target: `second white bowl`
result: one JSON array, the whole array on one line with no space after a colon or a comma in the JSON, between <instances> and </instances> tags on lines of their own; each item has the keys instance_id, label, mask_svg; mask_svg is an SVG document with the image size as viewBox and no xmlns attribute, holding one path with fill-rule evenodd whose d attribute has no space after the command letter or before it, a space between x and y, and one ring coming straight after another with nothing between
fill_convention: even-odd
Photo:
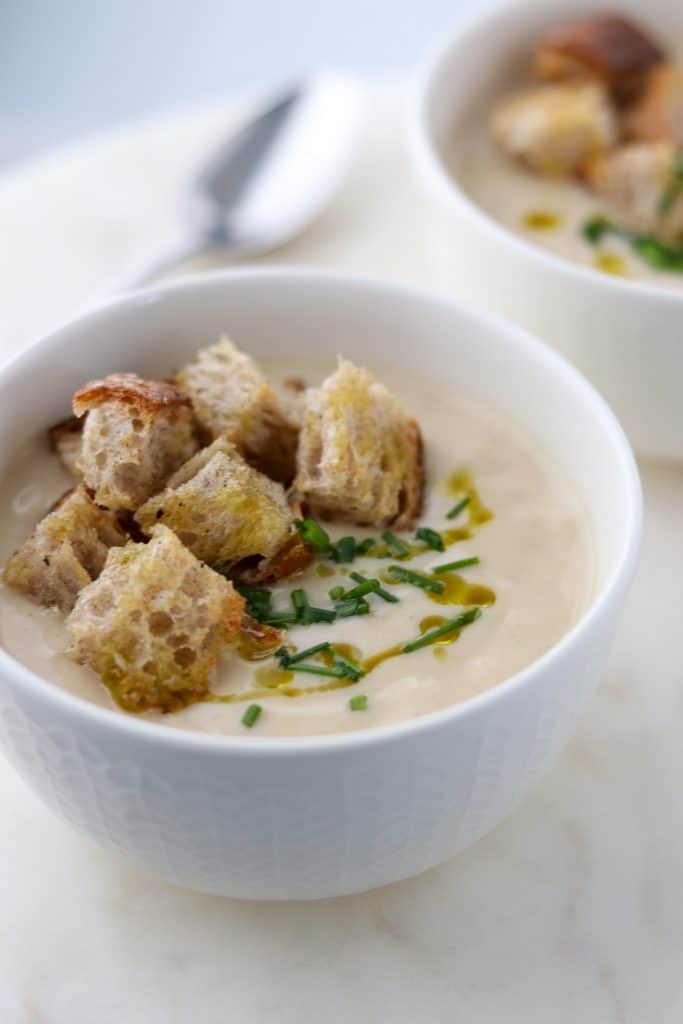
<instances>
[{"instance_id":1,"label":"second white bowl","mask_svg":"<svg viewBox=\"0 0 683 1024\"><path fill-rule=\"evenodd\" d=\"M517 236L490 217L466 194L448 167L445 153L457 143L459 130L471 114L499 94L510 70L528 57L537 38L547 28L584 11L604 11L604 0L515 0L502 6L488 7L462 22L430 58L420 79L413 112L412 139L420 178L435 205L432 234L435 279L469 302L508 316L557 348L577 365L603 393L623 424L635 448L646 455L683 460L683 424L680 391L683 374L683 287L678 290L610 277L562 259ZM666 40L683 34L683 9L667 0L650 0L645 10L640 0L620 0L619 7Z\"/></svg>"}]
</instances>

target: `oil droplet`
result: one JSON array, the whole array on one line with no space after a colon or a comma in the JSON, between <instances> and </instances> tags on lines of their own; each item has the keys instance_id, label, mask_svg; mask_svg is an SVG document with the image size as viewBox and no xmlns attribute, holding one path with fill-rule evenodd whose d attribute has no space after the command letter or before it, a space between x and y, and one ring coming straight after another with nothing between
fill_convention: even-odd
<instances>
[{"instance_id":1,"label":"oil droplet","mask_svg":"<svg viewBox=\"0 0 683 1024\"><path fill-rule=\"evenodd\" d=\"M486 607L491 605L495 602L496 596L494 591L487 587L476 583L470 583L461 576L455 573L444 573L439 575L439 580L445 585L442 593L426 592L426 596L431 600L441 605L477 605L481 607Z\"/></svg>"},{"instance_id":2,"label":"oil droplet","mask_svg":"<svg viewBox=\"0 0 683 1024\"><path fill-rule=\"evenodd\" d=\"M273 666L265 666L254 671L254 680L259 686L268 689L277 689L291 682L294 677L294 673L288 670L281 669Z\"/></svg>"},{"instance_id":3,"label":"oil droplet","mask_svg":"<svg viewBox=\"0 0 683 1024\"><path fill-rule=\"evenodd\" d=\"M439 660L444 660L446 657L446 652L443 645L433 645L432 651L433 657Z\"/></svg>"},{"instance_id":4,"label":"oil droplet","mask_svg":"<svg viewBox=\"0 0 683 1024\"><path fill-rule=\"evenodd\" d=\"M247 661L259 661L271 656L282 644L282 633L273 627L261 623L246 615L239 634L238 649L240 657Z\"/></svg>"},{"instance_id":5,"label":"oil droplet","mask_svg":"<svg viewBox=\"0 0 683 1024\"><path fill-rule=\"evenodd\" d=\"M475 531L493 518L493 513L482 501L473 481L472 474L467 470L459 470L450 475L444 482L443 489L448 496L456 499L469 498L469 502L462 514L467 514L467 521L465 525L448 529L442 532L442 538L447 546L462 540L469 539Z\"/></svg>"},{"instance_id":6,"label":"oil droplet","mask_svg":"<svg viewBox=\"0 0 683 1024\"><path fill-rule=\"evenodd\" d=\"M596 254L595 263L596 267L606 273L618 276L628 276L628 266L625 260L617 254L606 252Z\"/></svg>"},{"instance_id":7,"label":"oil droplet","mask_svg":"<svg viewBox=\"0 0 683 1024\"><path fill-rule=\"evenodd\" d=\"M547 231L556 229L562 224L564 219L563 215L552 211L538 209L527 211L522 217L522 222L523 226L531 230L540 231Z\"/></svg>"},{"instance_id":8,"label":"oil droplet","mask_svg":"<svg viewBox=\"0 0 683 1024\"><path fill-rule=\"evenodd\" d=\"M315 571L317 576L324 578L328 578L336 574L336 569L333 567L324 563L319 563L316 567Z\"/></svg>"},{"instance_id":9,"label":"oil droplet","mask_svg":"<svg viewBox=\"0 0 683 1024\"><path fill-rule=\"evenodd\" d=\"M394 646L379 652L369 657L361 663L367 674L380 664L389 659L403 654L403 647L400 643Z\"/></svg>"},{"instance_id":10,"label":"oil droplet","mask_svg":"<svg viewBox=\"0 0 683 1024\"><path fill-rule=\"evenodd\" d=\"M420 632L423 634L442 625L449 620L442 616L427 616L420 621ZM460 629L452 633L448 633L434 642L434 648L445 647L457 640L460 634Z\"/></svg>"}]
</instances>

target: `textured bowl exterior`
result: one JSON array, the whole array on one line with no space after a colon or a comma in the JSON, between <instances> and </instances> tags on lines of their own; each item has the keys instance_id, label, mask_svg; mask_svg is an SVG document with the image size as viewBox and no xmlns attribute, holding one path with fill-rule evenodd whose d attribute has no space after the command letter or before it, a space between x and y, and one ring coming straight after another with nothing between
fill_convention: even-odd
<instances>
[{"instance_id":1,"label":"textured bowl exterior","mask_svg":"<svg viewBox=\"0 0 683 1024\"><path fill-rule=\"evenodd\" d=\"M97 843L162 878L201 891L251 899L321 898L362 891L420 873L468 846L504 818L541 777L569 735L601 672L635 564L640 536L640 490L633 459L618 424L597 394L561 359L519 330L465 310L452 301L396 286L304 271L265 270L213 275L131 298L57 331L0 372L0 424L9 450L30 431L55 421L75 383L119 365L141 370L176 364L201 341L228 327L259 355L291 343L332 356L341 348L351 358L370 360L378 338L391 337L393 360L408 372L435 366L474 383L476 373L499 405L517 409L584 482L597 518L605 575L595 602L579 624L541 659L509 681L467 703L394 726L329 737L271 739L214 737L168 729L83 702L33 675L0 650L0 746L22 777L59 816Z\"/></svg>"},{"instance_id":2,"label":"textured bowl exterior","mask_svg":"<svg viewBox=\"0 0 683 1024\"><path fill-rule=\"evenodd\" d=\"M432 208L429 217L432 254L437 283L473 304L513 320L552 345L575 364L603 394L619 418L635 448L647 456L683 460L683 448L679 391L683 373L683 291L610 277L562 259L518 237L491 218L464 193L446 167L441 155L447 136L457 146L457 123L475 97L495 94L496 76L529 48L542 29L582 10L604 10L602 0L515 0L494 6L484 5L473 18L463 19L426 65L416 90L412 127L412 141L418 175ZM623 0L621 6L652 25L659 37L683 32L681 9L665 0L652 0L645 11L639 0Z\"/></svg>"}]
</instances>

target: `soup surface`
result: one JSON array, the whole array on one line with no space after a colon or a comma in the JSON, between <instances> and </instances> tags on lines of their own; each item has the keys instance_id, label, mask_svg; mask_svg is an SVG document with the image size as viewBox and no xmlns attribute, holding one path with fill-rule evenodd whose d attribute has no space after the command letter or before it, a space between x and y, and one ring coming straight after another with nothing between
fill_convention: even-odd
<instances>
[{"instance_id":1,"label":"soup surface","mask_svg":"<svg viewBox=\"0 0 683 1024\"><path fill-rule=\"evenodd\" d=\"M371 614L289 629L285 642L302 650L329 640L368 670L357 682L281 671L275 658L249 661L233 648L226 651L214 678L213 692L222 699L200 702L172 714L147 713L143 717L169 727L224 734L247 735L241 720L248 703L256 701L264 710L248 736L297 736L345 732L397 722L458 703L495 686L546 652L572 627L590 602L595 586L591 524L582 498L536 443L504 415L429 382L382 370L377 374L421 424L425 443L426 475L425 504L420 524L442 534L444 552L415 541L413 531L400 537L410 545L411 559L363 556L348 565L321 558L302 573L273 587L273 606L287 609L293 588L305 588L311 604L330 607L330 589L356 586L350 572L380 578L386 591L398 599L392 603L370 594ZM68 639L62 617L4 586L0 588L0 644L20 662L64 690L122 714L96 675L63 655ZM20 546L44 511L72 483L44 442L35 440L19 453L2 483L0 561ZM476 556L480 564L432 576L445 584L439 594L391 577L391 564L427 575L434 567ZM397 648L452 619L474 604L483 609L479 620L411 653L393 652ZM316 385L330 368L288 364L265 366L275 381L295 374ZM379 531L338 524L324 524L331 536L379 537ZM474 487L477 495L454 519L446 516ZM364 710L351 711L351 698L367 697Z\"/></svg>"}]
</instances>

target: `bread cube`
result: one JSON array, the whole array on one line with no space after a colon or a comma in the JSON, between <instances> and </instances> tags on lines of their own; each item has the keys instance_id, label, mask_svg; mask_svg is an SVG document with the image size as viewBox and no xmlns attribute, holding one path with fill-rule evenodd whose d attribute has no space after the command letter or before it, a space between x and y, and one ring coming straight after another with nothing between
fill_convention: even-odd
<instances>
[{"instance_id":1,"label":"bread cube","mask_svg":"<svg viewBox=\"0 0 683 1024\"><path fill-rule=\"evenodd\" d=\"M23 592L35 602L67 613L72 609L81 590L100 575L110 548L126 544L127 537L114 513L98 507L91 499L83 487L79 486L63 498L38 524L32 534L19 550L11 556L4 570L3 579L6 584Z\"/></svg>"},{"instance_id":2,"label":"bread cube","mask_svg":"<svg viewBox=\"0 0 683 1024\"><path fill-rule=\"evenodd\" d=\"M87 487L93 491L97 503L114 510L136 510L147 498L161 490L170 475L192 455L198 446L194 434L194 423L190 399L172 383L144 380L134 374L118 373L87 384L76 393L73 400L73 411L78 417L88 412L83 431L82 450L77 465Z\"/></svg>"},{"instance_id":3,"label":"bread cube","mask_svg":"<svg viewBox=\"0 0 683 1024\"><path fill-rule=\"evenodd\" d=\"M82 591L66 623L72 641L68 653L74 660L97 671L119 705L129 711L159 710L174 711L204 697L209 691L211 673L225 644L238 634L242 621L244 602L231 583L198 561L169 528L157 525L148 544L128 543L124 548L112 549L100 578Z\"/></svg>"},{"instance_id":4,"label":"bread cube","mask_svg":"<svg viewBox=\"0 0 683 1024\"><path fill-rule=\"evenodd\" d=\"M190 396L198 422L209 440L224 436L233 443L248 462L273 479L289 484L294 474L298 427L253 360L225 338L216 344L199 351L195 361L182 369L176 379L179 386Z\"/></svg>"},{"instance_id":5,"label":"bread cube","mask_svg":"<svg viewBox=\"0 0 683 1024\"><path fill-rule=\"evenodd\" d=\"M210 446L200 451L172 476L162 492L149 500L138 510L135 519L145 533L150 535L156 523L161 523L173 530L194 555L221 572L228 572L245 559L259 560L272 558L282 547L291 532L292 518L283 487L247 464L227 439L219 438Z\"/></svg>"},{"instance_id":6,"label":"bread cube","mask_svg":"<svg viewBox=\"0 0 683 1024\"><path fill-rule=\"evenodd\" d=\"M662 64L649 75L645 91L638 103L630 109L624 120L625 133L629 139L640 141L658 141L663 140L675 143L679 148L683 143L683 68L669 64Z\"/></svg>"},{"instance_id":7,"label":"bread cube","mask_svg":"<svg viewBox=\"0 0 683 1024\"><path fill-rule=\"evenodd\" d=\"M299 447L296 487L313 513L350 521L362 525L394 525L401 528L410 526L419 514L422 500L423 476L421 439L418 425L405 414L396 398L366 370L342 359L336 372L327 378L319 389L309 389Z\"/></svg>"},{"instance_id":8,"label":"bread cube","mask_svg":"<svg viewBox=\"0 0 683 1024\"><path fill-rule=\"evenodd\" d=\"M616 118L605 90L598 84L545 86L522 91L502 100L495 108L491 120L491 130L493 137L508 154L541 174L560 177L580 174L586 161L610 148L615 142L617 135Z\"/></svg>"},{"instance_id":9,"label":"bread cube","mask_svg":"<svg viewBox=\"0 0 683 1024\"><path fill-rule=\"evenodd\" d=\"M664 50L635 23L619 15L607 13L581 16L547 32L538 45L535 56L535 70L538 77L545 80L559 80L592 78L602 81L619 101L631 100L641 90L650 71L665 58Z\"/></svg>"}]
</instances>

